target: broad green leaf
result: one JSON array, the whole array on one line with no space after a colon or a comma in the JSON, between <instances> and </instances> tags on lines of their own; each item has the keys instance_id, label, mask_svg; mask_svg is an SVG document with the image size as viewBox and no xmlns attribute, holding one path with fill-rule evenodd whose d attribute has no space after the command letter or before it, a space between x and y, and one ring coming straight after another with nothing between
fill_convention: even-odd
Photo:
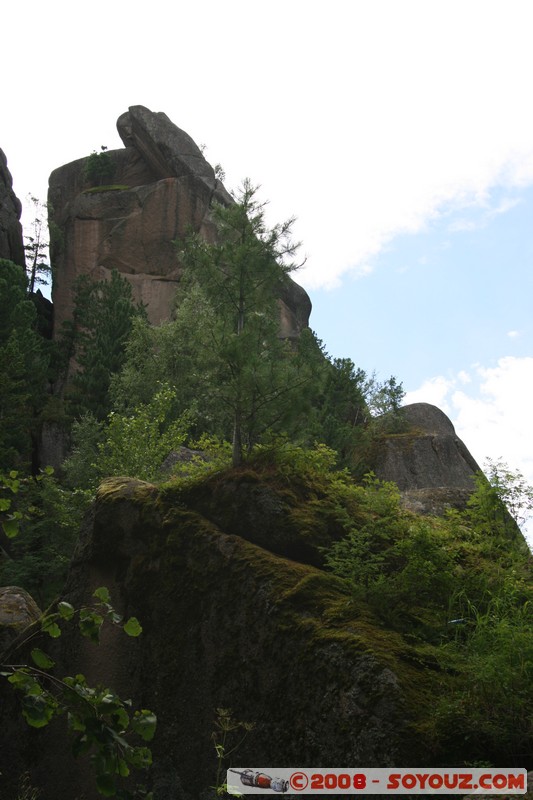
<instances>
[{"instance_id":1,"label":"broad green leaf","mask_svg":"<svg viewBox=\"0 0 533 800\"><path fill-rule=\"evenodd\" d=\"M61 629L54 620L58 615L54 615L52 616L44 618L41 623L41 629L45 632L52 638L57 638L61 636Z\"/></svg>"},{"instance_id":2,"label":"broad green leaf","mask_svg":"<svg viewBox=\"0 0 533 800\"><path fill-rule=\"evenodd\" d=\"M8 510L11 506L11 500L7 498L0 498L0 512L4 512Z\"/></svg>"},{"instance_id":3,"label":"broad green leaf","mask_svg":"<svg viewBox=\"0 0 533 800\"><path fill-rule=\"evenodd\" d=\"M131 637L135 637L139 636L142 632L142 627L136 617L132 617L123 625L124 632Z\"/></svg>"},{"instance_id":4,"label":"broad green leaf","mask_svg":"<svg viewBox=\"0 0 533 800\"><path fill-rule=\"evenodd\" d=\"M136 711L134 717L131 722L131 728L146 741L148 741L152 739L155 733L157 723L157 719L155 714L149 710L144 709L140 711Z\"/></svg>"},{"instance_id":5,"label":"broad green leaf","mask_svg":"<svg viewBox=\"0 0 533 800\"><path fill-rule=\"evenodd\" d=\"M117 770L118 774L122 777L127 777L130 773L129 767L127 765L126 761L122 758L118 758Z\"/></svg>"},{"instance_id":6,"label":"broad green leaf","mask_svg":"<svg viewBox=\"0 0 533 800\"><path fill-rule=\"evenodd\" d=\"M152 755L151 750L147 747L135 747L133 748L129 748L124 754L129 763L136 768L141 769L148 767L152 764Z\"/></svg>"},{"instance_id":7,"label":"broad green leaf","mask_svg":"<svg viewBox=\"0 0 533 800\"><path fill-rule=\"evenodd\" d=\"M86 727L83 721L75 714L69 711L67 715L68 719L68 726L71 731L85 732Z\"/></svg>"},{"instance_id":8,"label":"broad green leaf","mask_svg":"<svg viewBox=\"0 0 533 800\"><path fill-rule=\"evenodd\" d=\"M129 715L124 708L120 707L112 711L111 716L112 720L119 726L122 731L126 730L130 723Z\"/></svg>"},{"instance_id":9,"label":"broad green leaf","mask_svg":"<svg viewBox=\"0 0 533 800\"><path fill-rule=\"evenodd\" d=\"M47 694L43 694L36 696L25 696L22 700L22 713L29 725L36 728L40 728L46 726L52 718L57 707L57 703Z\"/></svg>"},{"instance_id":10,"label":"broad green leaf","mask_svg":"<svg viewBox=\"0 0 533 800\"><path fill-rule=\"evenodd\" d=\"M110 597L109 590L105 587L100 587L93 592L93 596L105 603L110 603Z\"/></svg>"},{"instance_id":11,"label":"broad green leaf","mask_svg":"<svg viewBox=\"0 0 533 800\"><path fill-rule=\"evenodd\" d=\"M100 629L105 619L100 615L88 609L83 609L80 611L79 626L82 635L98 644Z\"/></svg>"},{"instance_id":12,"label":"broad green leaf","mask_svg":"<svg viewBox=\"0 0 533 800\"><path fill-rule=\"evenodd\" d=\"M24 691L28 695L38 696L44 692L40 684L25 668L22 668L17 670L8 677L8 681L21 691Z\"/></svg>"},{"instance_id":13,"label":"broad green leaf","mask_svg":"<svg viewBox=\"0 0 533 800\"><path fill-rule=\"evenodd\" d=\"M73 606L69 603L65 601L59 602L57 607L58 611L62 618L69 620L74 616L75 610Z\"/></svg>"},{"instance_id":14,"label":"broad green leaf","mask_svg":"<svg viewBox=\"0 0 533 800\"><path fill-rule=\"evenodd\" d=\"M49 669L53 667L55 663L48 655L38 648L34 648L31 652L31 656L35 664L39 667L43 669Z\"/></svg>"},{"instance_id":15,"label":"broad green leaf","mask_svg":"<svg viewBox=\"0 0 533 800\"><path fill-rule=\"evenodd\" d=\"M19 531L19 523L17 519L11 519L3 522L2 525L4 532L8 538L14 538L18 535Z\"/></svg>"}]
</instances>

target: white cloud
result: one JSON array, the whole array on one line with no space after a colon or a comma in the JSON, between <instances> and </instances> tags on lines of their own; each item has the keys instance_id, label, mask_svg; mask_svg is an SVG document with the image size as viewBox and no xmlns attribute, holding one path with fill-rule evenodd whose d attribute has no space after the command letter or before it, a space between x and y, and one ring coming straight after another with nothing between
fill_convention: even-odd
<instances>
[{"instance_id":1,"label":"white cloud","mask_svg":"<svg viewBox=\"0 0 533 800\"><path fill-rule=\"evenodd\" d=\"M449 398L450 393L455 385L455 380L446 378L442 376L437 376L426 380L419 389L407 392L404 399L404 403L408 404L422 402L429 403L437 406L447 413L450 411Z\"/></svg>"},{"instance_id":2,"label":"white cloud","mask_svg":"<svg viewBox=\"0 0 533 800\"><path fill-rule=\"evenodd\" d=\"M516 338L520 336L520 332L516 330L512 330L507 332L507 336L510 338Z\"/></svg>"},{"instance_id":3,"label":"white cloud","mask_svg":"<svg viewBox=\"0 0 533 800\"><path fill-rule=\"evenodd\" d=\"M212 61L198 56L198 38L187 34L198 29L197 6L169 8L162 0L152 0L150 19L131 10L142 8L139 1L108 3L96 0L86 21L85 39L97 41L103 10L109 30L120 28L132 51L142 48L143 56L122 69L121 54L92 62L90 70L65 72L63 64L79 59L78 21L68 13L65 0L57 0L51 13L49 5L30 0L25 4L6 4L5 30L19 30L26 24L29 7L33 26L50 45L47 55L49 71L63 75L63 81L48 88L46 105L39 111L39 140L27 115L36 91L34 64L21 62L17 81L5 86L4 104L11 112L3 122L2 139L20 198L30 191L44 198L50 170L105 144L120 146L114 127L116 117L136 102L165 113L200 142L207 142L210 161L223 163L231 188L247 175L263 185L264 196L271 199L273 222L297 214L296 237L303 240L309 259L299 278L307 288L335 285L344 274L356 275L398 233L419 231L444 209L483 206L493 185L523 186L533 181L533 104L527 102L533 59L530 37L530 6L522 0L508 0L505 6L483 0L403 0L375 0L363 4L334 0L327 9L320 3L270 1L269 12L244 0L205 1L202 7L202 50L220 54L226 75L239 74L239 92L231 91L213 70ZM6 37L3 61L20 62L17 37ZM112 92L104 90L115 73L121 75ZM163 13L167 23L163 30L157 22ZM176 48L175 30L184 32Z\"/></svg>"}]
</instances>

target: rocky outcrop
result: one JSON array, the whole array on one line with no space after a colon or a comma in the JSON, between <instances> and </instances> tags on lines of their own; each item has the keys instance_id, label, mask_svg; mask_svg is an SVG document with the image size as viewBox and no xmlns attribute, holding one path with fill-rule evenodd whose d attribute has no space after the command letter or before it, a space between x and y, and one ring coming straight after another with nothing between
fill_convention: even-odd
<instances>
[{"instance_id":1,"label":"rocky outcrop","mask_svg":"<svg viewBox=\"0 0 533 800\"><path fill-rule=\"evenodd\" d=\"M443 514L447 508L463 508L475 487L474 476L480 468L464 444L457 436L453 425L449 419L438 407L425 403L417 403L401 408L401 431L380 437L374 446L371 458L371 465L377 476L382 480L395 482L400 489L404 505L413 512L438 515Z\"/></svg>"},{"instance_id":2,"label":"rocky outcrop","mask_svg":"<svg viewBox=\"0 0 533 800\"><path fill-rule=\"evenodd\" d=\"M95 587L108 585L115 605L127 616L136 615L143 624L143 635L133 641L116 628L107 633L99 648L65 632L57 644L63 651L53 655L67 675L82 671L90 682L101 682L158 714L158 733L152 744L156 774L162 782L181 783L191 798L198 798L213 783L216 761L210 737L216 708L232 708L234 718L256 724L239 749L239 762L252 765L339 764L387 765L431 762L432 755L417 718L426 711L432 677L423 658L414 658L400 636L377 625L370 614L350 606L350 593L342 581L311 565L284 557L235 534L221 507L217 524L192 507L186 491L161 489L140 481L117 477L103 483L73 559L66 597L76 607L90 602ZM35 785L46 788L44 800L58 796L73 797L83 784L80 763L72 760L59 732L50 745L51 753L34 770ZM309 497L309 513L323 514ZM94 800L87 789L83 800Z\"/></svg>"},{"instance_id":3,"label":"rocky outcrop","mask_svg":"<svg viewBox=\"0 0 533 800\"><path fill-rule=\"evenodd\" d=\"M113 167L112 186L91 186L86 176L87 159L81 159L56 169L50 177L49 201L53 209L53 230L61 232L52 238L51 256L55 277L53 290L56 334L72 313L74 284L79 275L90 275L96 280L106 278L114 268L131 282L135 299L146 304L150 321L156 325L171 316L175 291L182 273L174 241L184 237L191 227L209 241L214 241L215 229L211 216L212 203L232 203L232 199L190 136L173 124L165 114L152 112L141 106L134 106L118 118L117 127L126 149L106 152ZM309 322L310 302L307 293L289 279L280 299L282 334L293 338Z\"/></svg>"},{"instance_id":4,"label":"rocky outcrop","mask_svg":"<svg viewBox=\"0 0 533 800\"><path fill-rule=\"evenodd\" d=\"M11 260L18 265L25 266L25 260L22 229L20 222L21 210L21 203L14 193L12 177L7 166L7 160L4 153L0 148L0 258Z\"/></svg>"}]
</instances>

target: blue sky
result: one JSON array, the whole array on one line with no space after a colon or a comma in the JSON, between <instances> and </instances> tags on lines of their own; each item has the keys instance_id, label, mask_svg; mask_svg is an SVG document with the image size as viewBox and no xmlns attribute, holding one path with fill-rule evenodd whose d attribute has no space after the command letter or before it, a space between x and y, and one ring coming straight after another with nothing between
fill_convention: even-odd
<instances>
[{"instance_id":1,"label":"blue sky","mask_svg":"<svg viewBox=\"0 0 533 800\"><path fill-rule=\"evenodd\" d=\"M245 176L262 186L260 196L268 200L271 223L296 215L295 235L308 259L297 280L310 292L314 306L311 324L333 356L350 356L357 365L386 379L392 373L404 382L408 401L431 401L448 413L476 460L501 457L533 481L533 337L531 317L533 238L533 134L531 10L530 0L327 0L270 0L268 5L246 0L206 0L200 5L138 0L95 1L74 15L69 0L26 0L2 9L2 59L12 69L1 87L0 146L6 153L18 196L46 196L48 175L55 168L101 147L122 147L114 125L118 116L136 103L164 113L205 147L208 160L225 168L227 188L236 188Z\"/></svg>"},{"instance_id":2,"label":"blue sky","mask_svg":"<svg viewBox=\"0 0 533 800\"><path fill-rule=\"evenodd\" d=\"M314 307L311 324L320 336L327 330L326 347L334 356L347 356L369 371L377 370L381 377L396 374L408 392L418 388L424 380L435 375L451 376L476 364L495 365L498 359L507 356L522 357L533 354L533 191L532 187L511 191L496 186L482 206L443 210L427 221L420 232L395 236L377 256L368 262L368 274L357 277L347 277L339 288L311 290Z\"/></svg>"}]
</instances>

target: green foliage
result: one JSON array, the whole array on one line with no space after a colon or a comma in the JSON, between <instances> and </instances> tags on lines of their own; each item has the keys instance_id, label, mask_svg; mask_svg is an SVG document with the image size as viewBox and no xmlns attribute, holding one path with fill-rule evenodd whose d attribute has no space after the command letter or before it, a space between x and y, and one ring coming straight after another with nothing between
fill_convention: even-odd
<instances>
[{"instance_id":1,"label":"green foliage","mask_svg":"<svg viewBox=\"0 0 533 800\"><path fill-rule=\"evenodd\" d=\"M84 177L90 184L98 186L104 184L109 184L114 176L115 170L115 166L110 155L107 151L107 147L101 146L101 152L93 151L87 159L84 169Z\"/></svg>"},{"instance_id":2,"label":"green foliage","mask_svg":"<svg viewBox=\"0 0 533 800\"><path fill-rule=\"evenodd\" d=\"M174 391L168 386L159 386L158 391L148 403L139 405L127 413L111 412L105 426L88 414L73 427L73 452L64 464L66 478L70 485L93 489L103 477L126 475L149 481L159 478L162 465L169 453L183 445L192 421L191 415L186 413L176 417Z\"/></svg>"},{"instance_id":3,"label":"green foliage","mask_svg":"<svg viewBox=\"0 0 533 800\"><path fill-rule=\"evenodd\" d=\"M78 489L71 491L61 486L54 476L52 468L47 468L36 476L30 476L14 471L0 476L0 522L6 539L0 538L0 544L3 548L3 557L0 561L0 585L17 585L27 589L41 606L46 606L61 591L83 515L90 499L88 494Z\"/></svg>"},{"instance_id":4,"label":"green foliage","mask_svg":"<svg viewBox=\"0 0 533 800\"><path fill-rule=\"evenodd\" d=\"M136 736L144 742L151 741L155 733L157 721L155 715L148 709L133 710L131 701L122 699L109 688L101 686L90 687L83 674L60 678L52 672L56 662L39 647L33 647L30 654L33 664L15 665L7 663L13 654L35 640L47 635L54 639L61 636L64 624L72 624L77 615L79 630L82 636L98 644L103 623L121 625L129 636L138 636L142 629L137 619L131 618L124 623L111 604L107 587L101 587L94 592L95 604L77 609L64 601L57 605L57 611L44 613L38 624L31 625L0 657L2 674L20 695L22 714L27 723L33 728L44 728L56 717L66 714L68 730L72 740L72 751L75 757L89 753L95 774L97 791L102 795L126 797L147 796L144 791L134 794L121 788L122 779L128 778L132 769L147 769L152 763L151 750L143 744L135 744Z\"/></svg>"},{"instance_id":5,"label":"green foliage","mask_svg":"<svg viewBox=\"0 0 533 800\"><path fill-rule=\"evenodd\" d=\"M197 440L191 440L188 447L192 452L192 457L184 459L178 459L169 469L169 476L174 485L177 479L183 483L192 483L205 476L228 468L231 464L232 451L230 443L213 436L204 434Z\"/></svg>"},{"instance_id":6,"label":"green foliage","mask_svg":"<svg viewBox=\"0 0 533 800\"><path fill-rule=\"evenodd\" d=\"M62 465L62 469L66 485L74 489L77 487L83 490L94 489L101 477L98 465L99 445L103 442L105 429L105 422L99 421L90 413L84 413L79 420L74 421L71 431L71 450L69 455Z\"/></svg>"},{"instance_id":7,"label":"green foliage","mask_svg":"<svg viewBox=\"0 0 533 800\"><path fill-rule=\"evenodd\" d=\"M374 372L371 377L367 380L364 391L366 401L371 414L374 416L379 416L385 414L398 414L405 394L402 383L398 383L397 379L393 376L382 382L378 382Z\"/></svg>"},{"instance_id":8,"label":"green foliage","mask_svg":"<svg viewBox=\"0 0 533 800\"><path fill-rule=\"evenodd\" d=\"M94 282L87 276L81 276L76 285L73 322L64 333L64 339L70 343L70 356L75 356L78 368L73 376L70 400L75 416L79 417L84 413L91 413L99 420L103 420L111 410L109 391L112 376L120 370L123 365L126 345L135 317L145 316L144 306L133 303L131 284L114 269L109 280Z\"/></svg>"},{"instance_id":9,"label":"green foliage","mask_svg":"<svg viewBox=\"0 0 533 800\"><path fill-rule=\"evenodd\" d=\"M379 383L374 373L369 377L363 369L356 367L352 360L347 358L331 358L326 352L323 344L310 330L303 330L298 343L299 359L314 376L307 393L307 407L305 424L299 432L299 438L309 444L315 441L322 441L337 452L339 464L350 469L353 475L361 479L368 470L369 451L375 438L385 434L402 430L403 425L400 404L404 395L403 386L393 377Z\"/></svg>"},{"instance_id":10,"label":"green foliage","mask_svg":"<svg viewBox=\"0 0 533 800\"><path fill-rule=\"evenodd\" d=\"M144 319L134 319L131 335L126 346L125 361L120 373L112 378L111 392L115 410L122 412L150 402L163 382L172 387L175 397L175 412L178 416L187 411L194 411L195 418L191 432L197 436L207 433L224 437L228 434L228 412L218 400L217 394L221 376L221 370L212 336L215 324L214 314L204 294L198 286L192 285L179 292L174 319L156 327L150 326Z\"/></svg>"},{"instance_id":11,"label":"green foliage","mask_svg":"<svg viewBox=\"0 0 533 800\"><path fill-rule=\"evenodd\" d=\"M487 459L485 463L485 474L481 473L476 476L476 490L470 498L469 507L470 518L479 525L494 533L499 532L505 536L512 538L516 530L510 518L520 527L525 525L533 510L533 486L529 485L521 472L512 470L500 459L496 461Z\"/></svg>"},{"instance_id":12,"label":"green foliage","mask_svg":"<svg viewBox=\"0 0 533 800\"><path fill-rule=\"evenodd\" d=\"M2 377L0 384L0 471L27 466L31 460L33 439L37 437L39 429L39 414L44 405L46 397L45 393L50 359L50 346L36 333L36 313L34 305L27 295L27 283L23 268L0 258L0 307L2 311L0 318L0 370Z\"/></svg>"},{"instance_id":13,"label":"green foliage","mask_svg":"<svg viewBox=\"0 0 533 800\"><path fill-rule=\"evenodd\" d=\"M442 646L439 655L443 668L460 674L453 691L440 694L435 713L437 731L445 747L454 752L474 739L480 758L496 754L501 762L522 765L530 755L533 738L533 698L531 692L533 681L533 585L519 581L517 586L510 574L497 594L492 595L483 611L465 597L457 599L465 622L453 639Z\"/></svg>"},{"instance_id":14,"label":"green foliage","mask_svg":"<svg viewBox=\"0 0 533 800\"><path fill-rule=\"evenodd\" d=\"M432 733L449 758L461 761L465 748L477 758L490 758L496 763L521 764L533 745L533 700L530 689L533 677L533 575L521 541L510 534L509 521L513 524L492 484L480 476L477 489L464 512L450 512L446 519L419 517L402 510L395 485L378 482L370 475L361 487L348 487L337 477L336 494L343 486L345 515L341 516L346 534L326 552L326 566L348 582L355 600L364 600L383 623L420 647L434 646L433 657L441 672L442 688L432 713ZM495 486L516 486L512 497L520 509L529 499L528 487L514 481L507 471ZM345 500L359 494L356 515Z\"/></svg>"},{"instance_id":15,"label":"green foliage","mask_svg":"<svg viewBox=\"0 0 533 800\"><path fill-rule=\"evenodd\" d=\"M425 610L432 609L438 628L440 624L440 615L447 610L454 583L454 560L447 547L449 543L443 529L436 522L416 517L402 510L398 491L395 484L377 481L373 475L368 475L360 493L361 510L358 521L350 527L345 538L333 544L326 556L326 565L338 575L350 581L355 596L368 602L376 614L390 626L400 631L424 631L424 635L431 636L423 619Z\"/></svg>"},{"instance_id":16,"label":"green foliage","mask_svg":"<svg viewBox=\"0 0 533 800\"><path fill-rule=\"evenodd\" d=\"M214 787L218 796L225 796L227 789L227 785L222 779L229 758L241 745L250 731L255 727L253 723L239 721L232 716L232 710L225 708L217 708L214 723L214 729L211 736L216 753L217 763L216 783Z\"/></svg>"},{"instance_id":17,"label":"green foliage","mask_svg":"<svg viewBox=\"0 0 533 800\"><path fill-rule=\"evenodd\" d=\"M256 189L246 180L234 204L228 207L216 206L214 212L217 234L217 244L208 244L199 235L191 235L179 256L187 268L186 279L199 286L212 310L213 323L209 331L211 351L220 366L220 382L213 388L219 402L230 412L232 423L233 463L238 464L267 431L285 426L296 409L297 390L310 376L299 376L292 366L297 363L291 345L279 338L279 312L276 299L286 277L296 267L291 261L298 246L290 241L293 219L268 229L264 217L264 206L255 199Z\"/></svg>"},{"instance_id":18,"label":"green foliage","mask_svg":"<svg viewBox=\"0 0 533 800\"><path fill-rule=\"evenodd\" d=\"M364 389L366 373L355 366L350 359L329 359L321 349L320 355L324 358L316 364L314 371L319 379L322 374L323 380L314 384L318 395L312 404L315 410L315 420L312 428L314 437L324 442L338 453L340 462L345 465L355 466L362 456L367 413Z\"/></svg>"}]
</instances>

